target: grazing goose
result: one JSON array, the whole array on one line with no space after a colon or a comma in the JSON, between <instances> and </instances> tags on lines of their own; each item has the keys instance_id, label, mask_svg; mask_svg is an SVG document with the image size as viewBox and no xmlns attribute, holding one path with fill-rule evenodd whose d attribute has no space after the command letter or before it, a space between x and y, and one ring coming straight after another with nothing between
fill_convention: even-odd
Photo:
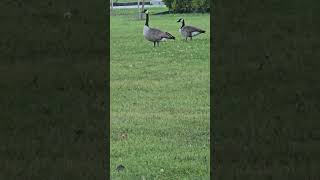
<instances>
[{"instance_id":1,"label":"grazing goose","mask_svg":"<svg viewBox=\"0 0 320 180\"><path fill-rule=\"evenodd\" d=\"M180 27L179 31L186 39L186 41L189 36L192 41L192 37L196 36L202 33L205 33L205 31L196 27L190 26L185 26L185 22L183 18L181 18L176 22L182 22L182 26Z\"/></svg>"},{"instance_id":2,"label":"grazing goose","mask_svg":"<svg viewBox=\"0 0 320 180\"><path fill-rule=\"evenodd\" d=\"M147 10L145 10L142 12L146 14L146 20L143 31L143 34L146 39L154 43L154 48L156 44L156 42L159 47L159 42L162 41L166 41L168 39L175 39L175 37L170 34L171 33L161 31L161 30L154 28L150 28L149 25L149 11Z\"/></svg>"}]
</instances>

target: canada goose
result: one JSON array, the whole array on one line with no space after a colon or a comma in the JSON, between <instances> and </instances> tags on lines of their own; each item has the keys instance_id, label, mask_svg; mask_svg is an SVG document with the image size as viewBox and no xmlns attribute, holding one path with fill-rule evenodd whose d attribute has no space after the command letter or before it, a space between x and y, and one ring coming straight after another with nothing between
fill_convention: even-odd
<instances>
[{"instance_id":1,"label":"canada goose","mask_svg":"<svg viewBox=\"0 0 320 180\"><path fill-rule=\"evenodd\" d=\"M154 48L156 44L156 42L159 47L159 42L162 41L166 41L168 39L175 39L175 37L169 33L168 32L164 32L158 29L154 28L150 28L149 25L149 11L147 10L143 10L145 11L141 12L146 14L146 19L143 31L143 34L146 39L154 43Z\"/></svg>"},{"instance_id":2,"label":"canada goose","mask_svg":"<svg viewBox=\"0 0 320 180\"><path fill-rule=\"evenodd\" d=\"M185 26L185 22L183 18L181 18L176 22L182 22L182 26L180 27L179 31L186 39L186 41L189 36L192 41L192 37L196 36L202 33L205 33L205 31L196 27L190 26Z\"/></svg>"}]
</instances>

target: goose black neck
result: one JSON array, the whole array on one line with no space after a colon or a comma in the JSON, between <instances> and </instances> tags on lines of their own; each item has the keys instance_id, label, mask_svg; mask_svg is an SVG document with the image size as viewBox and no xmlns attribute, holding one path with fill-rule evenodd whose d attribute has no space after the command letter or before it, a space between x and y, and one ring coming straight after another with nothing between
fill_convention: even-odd
<instances>
[{"instance_id":1,"label":"goose black neck","mask_svg":"<svg viewBox=\"0 0 320 180\"><path fill-rule=\"evenodd\" d=\"M184 19L183 21L182 19L182 24L181 28L183 28L185 25Z\"/></svg>"},{"instance_id":2,"label":"goose black neck","mask_svg":"<svg viewBox=\"0 0 320 180\"><path fill-rule=\"evenodd\" d=\"M145 25L149 27L149 14L147 12L146 16L146 20Z\"/></svg>"}]
</instances>

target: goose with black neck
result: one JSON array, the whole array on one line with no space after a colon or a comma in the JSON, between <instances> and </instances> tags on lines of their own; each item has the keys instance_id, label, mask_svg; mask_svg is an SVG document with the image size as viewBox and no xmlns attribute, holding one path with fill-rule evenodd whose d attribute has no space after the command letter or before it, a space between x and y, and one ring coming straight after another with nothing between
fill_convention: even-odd
<instances>
[{"instance_id":1,"label":"goose with black neck","mask_svg":"<svg viewBox=\"0 0 320 180\"><path fill-rule=\"evenodd\" d=\"M187 40L188 36L192 41L192 37L196 36L200 34L205 33L205 31L199 28L192 26L186 26L185 24L185 20L182 18L181 18L176 22L181 22L182 24L180 28L179 27L179 31L183 37Z\"/></svg>"},{"instance_id":2,"label":"goose with black neck","mask_svg":"<svg viewBox=\"0 0 320 180\"><path fill-rule=\"evenodd\" d=\"M145 10L141 13L145 13L146 15L146 19L145 24L143 30L143 34L145 38L146 39L154 43L154 48L156 45L156 43L159 47L159 43L162 41L165 41L169 39L173 39L174 41L175 37L174 36L167 32L165 32L155 28L151 28L149 25L149 10Z\"/></svg>"}]
</instances>

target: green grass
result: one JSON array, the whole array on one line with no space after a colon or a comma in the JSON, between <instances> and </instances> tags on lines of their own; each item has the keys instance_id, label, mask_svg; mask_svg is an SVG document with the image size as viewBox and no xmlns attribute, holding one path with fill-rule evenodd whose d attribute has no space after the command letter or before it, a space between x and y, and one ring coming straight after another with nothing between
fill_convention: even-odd
<instances>
[{"instance_id":1,"label":"green grass","mask_svg":"<svg viewBox=\"0 0 320 180\"><path fill-rule=\"evenodd\" d=\"M152 43L145 40L142 33L144 21L138 21L130 9L126 15L116 16L111 16L111 175L112 179L140 179L144 177L148 179L209 179L209 67L209 60L210 18L208 14L189 14L150 16L150 26L159 28L175 35L177 40L160 43L160 47L154 48ZM179 24L175 22L180 17L185 17L186 23L204 28L208 32L197 37L192 41L185 42L178 32ZM118 164L124 165L127 169L121 173L115 170ZM122 138L122 134L127 134L128 138ZM155 13L153 8L150 13Z\"/></svg>"}]
</instances>

